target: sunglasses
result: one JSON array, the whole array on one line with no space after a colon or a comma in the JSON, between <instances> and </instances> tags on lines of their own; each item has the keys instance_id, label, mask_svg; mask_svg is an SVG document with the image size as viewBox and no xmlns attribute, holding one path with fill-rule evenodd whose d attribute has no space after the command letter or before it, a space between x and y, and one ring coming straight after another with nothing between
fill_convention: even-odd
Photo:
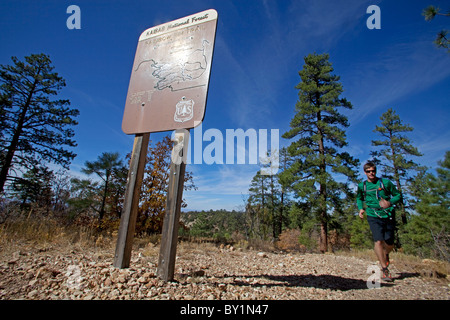
<instances>
[{"instance_id":1,"label":"sunglasses","mask_svg":"<svg viewBox=\"0 0 450 320\"><path fill-rule=\"evenodd\" d=\"M367 170L364 172L369 173L376 173L376 170Z\"/></svg>"}]
</instances>

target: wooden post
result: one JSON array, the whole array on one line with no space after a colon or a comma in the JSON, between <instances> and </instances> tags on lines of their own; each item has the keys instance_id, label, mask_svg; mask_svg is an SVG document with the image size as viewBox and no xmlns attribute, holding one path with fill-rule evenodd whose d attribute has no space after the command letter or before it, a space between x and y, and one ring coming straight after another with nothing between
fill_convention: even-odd
<instances>
[{"instance_id":1,"label":"wooden post","mask_svg":"<svg viewBox=\"0 0 450 320\"><path fill-rule=\"evenodd\" d=\"M189 135L189 130L180 130L175 133L175 144L172 153L172 160L170 169L169 186L167 197L165 215L163 225L161 244L157 272L157 276L164 281L173 281L174 273L178 235L179 221L181 208L182 196L184 185L185 170Z\"/></svg>"},{"instance_id":2,"label":"wooden post","mask_svg":"<svg viewBox=\"0 0 450 320\"><path fill-rule=\"evenodd\" d=\"M124 203L122 211L114 261L114 267L119 268L125 268L129 267L131 258L132 245L135 229L139 203L140 190L142 183L150 134L148 132L143 134L136 134L131 157L129 173L128 174Z\"/></svg>"}]
</instances>

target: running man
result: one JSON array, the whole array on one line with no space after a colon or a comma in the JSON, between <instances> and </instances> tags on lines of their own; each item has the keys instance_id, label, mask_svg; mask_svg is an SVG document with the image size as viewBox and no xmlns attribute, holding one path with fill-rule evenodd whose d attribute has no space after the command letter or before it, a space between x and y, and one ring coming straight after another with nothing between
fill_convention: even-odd
<instances>
[{"instance_id":1,"label":"running man","mask_svg":"<svg viewBox=\"0 0 450 320\"><path fill-rule=\"evenodd\" d=\"M391 181L387 179L378 178L376 175L376 165L369 161L364 166L364 171L367 177L367 181L362 182L358 185L357 196L357 204L359 211L359 217L364 220L365 213L371 230L374 243L374 251L381 265L382 271L382 280L391 282L392 278L388 269L389 263L389 254L394 247L395 227L395 209L393 206L401 200L401 194Z\"/></svg>"}]
</instances>

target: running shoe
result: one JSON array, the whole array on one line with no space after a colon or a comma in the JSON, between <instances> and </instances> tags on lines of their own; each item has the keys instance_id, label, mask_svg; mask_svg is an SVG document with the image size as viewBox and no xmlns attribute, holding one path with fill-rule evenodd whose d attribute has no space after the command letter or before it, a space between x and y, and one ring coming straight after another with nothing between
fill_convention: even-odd
<instances>
[{"instance_id":1,"label":"running shoe","mask_svg":"<svg viewBox=\"0 0 450 320\"><path fill-rule=\"evenodd\" d=\"M381 280L388 282L392 282L393 281L392 277L388 268L386 267L387 268L382 268L382 273Z\"/></svg>"}]
</instances>

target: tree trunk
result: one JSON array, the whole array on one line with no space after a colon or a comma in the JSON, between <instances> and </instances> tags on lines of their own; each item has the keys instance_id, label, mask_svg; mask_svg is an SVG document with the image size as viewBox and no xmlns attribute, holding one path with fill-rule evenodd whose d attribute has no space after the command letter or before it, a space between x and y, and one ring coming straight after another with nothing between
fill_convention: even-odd
<instances>
[{"instance_id":1,"label":"tree trunk","mask_svg":"<svg viewBox=\"0 0 450 320\"><path fill-rule=\"evenodd\" d=\"M281 235L282 231L283 216L284 200L284 192L282 187L281 196L281 201L280 210L279 219L278 234Z\"/></svg>"},{"instance_id":2,"label":"tree trunk","mask_svg":"<svg viewBox=\"0 0 450 320\"><path fill-rule=\"evenodd\" d=\"M327 252L328 248L327 230L327 226L326 217L322 216L323 220L321 222L320 241L320 243L319 248L321 253L323 253ZM326 211L325 214L326 216Z\"/></svg>"},{"instance_id":3,"label":"tree trunk","mask_svg":"<svg viewBox=\"0 0 450 320\"><path fill-rule=\"evenodd\" d=\"M407 225L407 221L404 202L401 183L400 182L400 177L399 170L396 163L396 156L393 143L393 135L391 130L390 132L390 144L393 162L394 173L394 177L397 187L398 191L402 194L402 196L398 205L399 205L400 209L401 217L403 225Z\"/></svg>"},{"instance_id":4,"label":"tree trunk","mask_svg":"<svg viewBox=\"0 0 450 320\"><path fill-rule=\"evenodd\" d=\"M327 252L328 247L327 230L327 211L326 206L327 196L326 183L321 181L320 186L319 195L320 219L321 223L320 240L320 251L323 253ZM319 166L321 175L325 175L326 171L325 153L324 140L322 129L318 126L318 132L320 136L319 143L319 152L322 158L322 162ZM317 117L318 122L321 121L321 113L319 110Z\"/></svg>"},{"instance_id":5,"label":"tree trunk","mask_svg":"<svg viewBox=\"0 0 450 320\"><path fill-rule=\"evenodd\" d=\"M106 201L108 188L109 177L107 174L105 184L104 193L102 201L101 208L99 214L99 220L101 221L103 218L105 212L104 208L105 208Z\"/></svg>"},{"instance_id":6,"label":"tree trunk","mask_svg":"<svg viewBox=\"0 0 450 320\"><path fill-rule=\"evenodd\" d=\"M15 131L9 147L8 147L4 162L2 168L0 172L0 193L4 191L4 186L6 182L9 170L11 166L13 157L18 145L19 139L22 133L22 130L25 119L35 88L37 84L37 80L36 79L24 105L21 113L18 120L16 129Z\"/></svg>"}]
</instances>

